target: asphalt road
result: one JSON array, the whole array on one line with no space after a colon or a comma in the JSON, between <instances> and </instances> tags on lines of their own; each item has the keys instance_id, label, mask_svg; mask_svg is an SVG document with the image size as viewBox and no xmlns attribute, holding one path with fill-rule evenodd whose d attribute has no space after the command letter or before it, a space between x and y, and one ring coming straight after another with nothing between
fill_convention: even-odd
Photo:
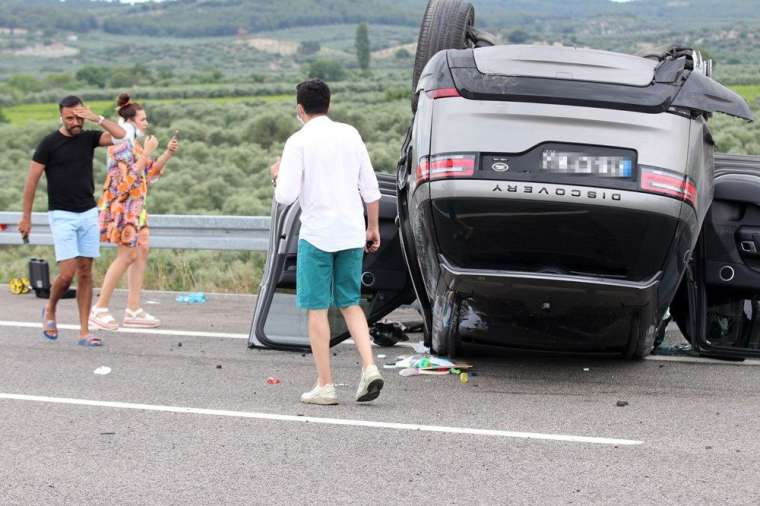
<instances>
[{"instance_id":1,"label":"asphalt road","mask_svg":"<svg viewBox=\"0 0 760 506\"><path fill-rule=\"evenodd\" d=\"M297 399L314 382L314 369L309 354L247 349L245 338L254 301L253 297L210 295L207 304L190 306L175 303L173 294L147 293L145 308L163 319L162 333L104 333L105 348L93 350L76 346L76 331L64 329L58 342L45 342L36 326L42 301L31 296L13 296L3 289L0 298L0 504L175 504L412 503L547 504L588 503L648 504L689 503L757 504L760 455L760 369L755 362L735 363L522 356L486 349L472 350L468 358L478 373L463 385L454 375L401 377L396 370L383 370L387 385L378 401L365 406L352 402L359 371L354 347L345 343L334 350L333 364L341 404L333 407L303 406ZM59 317L62 324L75 324L74 301L63 301ZM388 361L411 350L398 346L376 350ZM123 307L124 293L117 293L112 308ZM108 375L93 374L102 365L112 369ZM269 376L280 378L281 384L266 384Z\"/></svg>"}]
</instances>

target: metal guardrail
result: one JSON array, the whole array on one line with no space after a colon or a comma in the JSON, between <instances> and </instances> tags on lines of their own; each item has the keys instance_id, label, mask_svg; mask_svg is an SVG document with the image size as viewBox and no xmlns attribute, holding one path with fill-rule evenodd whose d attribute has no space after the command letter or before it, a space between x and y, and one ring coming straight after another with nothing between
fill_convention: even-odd
<instances>
[{"instance_id":1,"label":"metal guardrail","mask_svg":"<svg viewBox=\"0 0 760 506\"><path fill-rule=\"evenodd\" d=\"M246 217L242 216L164 215L150 215L151 247L170 249L227 250L266 251L268 247L271 217L267 216ZM732 155L721 153L715 153L715 171L723 170L760 169L760 156ZM0 245L23 245L21 238L16 229L21 212L0 212ZM30 236L30 245L53 245L52 236L49 228L47 213L32 213L32 232ZM392 176L385 184L392 184ZM380 175L381 185L384 178Z\"/></svg>"},{"instance_id":2,"label":"metal guardrail","mask_svg":"<svg viewBox=\"0 0 760 506\"><path fill-rule=\"evenodd\" d=\"M163 215L150 215L151 248L180 249L267 251L271 217L265 216L244 217L240 216ZM22 239L17 231L17 224L21 216L21 212L0 212L0 245L23 245ZM47 213L32 213L32 229L29 239L31 245L52 245L53 241L49 226Z\"/></svg>"}]
</instances>

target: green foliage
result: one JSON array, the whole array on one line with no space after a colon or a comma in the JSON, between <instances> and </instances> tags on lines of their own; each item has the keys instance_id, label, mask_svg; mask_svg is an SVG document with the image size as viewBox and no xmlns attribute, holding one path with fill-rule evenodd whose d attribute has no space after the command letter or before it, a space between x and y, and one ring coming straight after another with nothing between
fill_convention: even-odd
<instances>
[{"instance_id":1,"label":"green foliage","mask_svg":"<svg viewBox=\"0 0 760 506\"><path fill-rule=\"evenodd\" d=\"M242 293L256 293L263 273L265 254L261 252L216 251L196 251L155 249L151 251L145 275L145 289ZM57 273L52 247L27 247L5 247L0 250L0 283L5 284L12 278L27 274L29 257L47 259L50 265L52 279ZM101 256L94 264L94 278L95 286L101 286L106 271L115 256L115 248L102 247ZM120 283L120 288L126 288L126 275Z\"/></svg>"},{"instance_id":2,"label":"green foliage","mask_svg":"<svg viewBox=\"0 0 760 506\"><path fill-rule=\"evenodd\" d=\"M45 89L45 85L33 76L24 74L17 74L10 77L6 80L5 85L10 88L26 94L41 91Z\"/></svg>"},{"instance_id":3,"label":"green foliage","mask_svg":"<svg viewBox=\"0 0 760 506\"><path fill-rule=\"evenodd\" d=\"M405 100L409 100L411 97L411 90L409 86L396 86L394 87L388 87L384 93L386 101Z\"/></svg>"},{"instance_id":4,"label":"green foliage","mask_svg":"<svg viewBox=\"0 0 760 506\"><path fill-rule=\"evenodd\" d=\"M297 129L297 124L294 118L287 116L283 118L282 114L274 113L265 113L260 116L252 120L242 128L242 133L243 137L264 147L268 148L277 143L283 143L291 133Z\"/></svg>"},{"instance_id":5,"label":"green foliage","mask_svg":"<svg viewBox=\"0 0 760 506\"><path fill-rule=\"evenodd\" d=\"M6 115L5 114L1 108L0 111L0 123L8 123L10 122Z\"/></svg>"},{"instance_id":6,"label":"green foliage","mask_svg":"<svg viewBox=\"0 0 760 506\"><path fill-rule=\"evenodd\" d=\"M92 65L88 65L79 69L76 73L75 77L79 81L98 88L105 88L108 82L111 78L111 71L108 67Z\"/></svg>"},{"instance_id":7,"label":"green foliage","mask_svg":"<svg viewBox=\"0 0 760 506\"><path fill-rule=\"evenodd\" d=\"M299 43L298 50L298 54L304 56L308 56L313 55L319 52L321 48L321 44L319 41L309 40L304 40Z\"/></svg>"},{"instance_id":8,"label":"green foliage","mask_svg":"<svg viewBox=\"0 0 760 506\"><path fill-rule=\"evenodd\" d=\"M356 30L355 47L358 65L363 70L368 70L370 63L370 43L367 23L363 22L358 25Z\"/></svg>"},{"instance_id":9,"label":"green foliage","mask_svg":"<svg viewBox=\"0 0 760 506\"><path fill-rule=\"evenodd\" d=\"M47 87L62 89L67 89L76 83L75 78L69 73L54 73L47 76L45 80Z\"/></svg>"},{"instance_id":10,"label":"green foliage","mask_svg":"<svg viewBox=\"0 0 760 506\"><path fill-rule=\"evenodd\" d=\"M512 31L508 34L507 38L510 43L517 44L522 44L528 41L530 37L528 33L523 30L517 29Z\"/></svg>"},{"instance_id":11,"label":"green foliage","mask_svg":"<svg viewBox=\"0 0 760 506\"><path fill-rule=\"evenodd\" d=\"M412 57L412 54L405 48L400 48L394 53L394 57L398 60L406 60Z\"/></svg>"},{"instance_id":12,"label":"green foliage","mask_svg":"<svg viewBox=\"0 0 760 506\"><path fill-rule=\"evenodd\" d=\"M110 88L127 88L143 84L150 84L153 79L152 72L143 64L136 64L128 67L117 67L112 69L109 84Z\"/></svg>"},{"instance_id":13,"label":"green foliage","mask_svg":"<svg viewBox=\"0 0 760 506\"><path fill-rule=\"evenodd\" d=\"M319 78L325 81L341 81L347 78L347 72L341 63L334 60L321 58L309 63L306 68L307 76L311 78Z\"/></svg>"}]
</instances>

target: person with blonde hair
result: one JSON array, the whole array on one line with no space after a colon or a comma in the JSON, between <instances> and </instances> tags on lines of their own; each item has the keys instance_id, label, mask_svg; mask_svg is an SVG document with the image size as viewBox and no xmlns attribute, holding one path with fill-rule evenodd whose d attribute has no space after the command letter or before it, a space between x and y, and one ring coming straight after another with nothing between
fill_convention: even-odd
<instances>
[{"instance_id":1,"label":"person with blonde hair","mask_svg":"<svg viewBox=\"0 0 760 506\"><path fill-rule=\"evenodd\" d=\"M149 251L149 234L148 219L145 203L149 186L159 179L167 163L174 155L179 147L176 136L170 140L165 151L154 161L153 156L160 144L155 136L144 136L149 124L147 114L141 105L132 101L127 93L122 93L117 100L120 121L127 135L108 150L107 175L99 205L100 242L115 244L118 249L117 255L107 270L98 299L90 312L89 324L105 330L117 330L119 325L108 309L112 294L124 273L128 271L128 298L123 321L125 327L153 328L160 326L160 320L142 309L140 300Z\"/></svg>"}]
</instances>

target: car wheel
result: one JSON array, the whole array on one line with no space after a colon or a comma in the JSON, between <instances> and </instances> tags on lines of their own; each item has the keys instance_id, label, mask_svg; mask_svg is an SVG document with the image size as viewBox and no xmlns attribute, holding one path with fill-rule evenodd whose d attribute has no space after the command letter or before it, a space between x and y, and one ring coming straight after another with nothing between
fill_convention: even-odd
<instances>
[{"instance_id":1,"label":"car wheel","mask_svg":"<svg viewBox=\"0 0 760 506\"><path fill-rule=\"evenodd\" d=\"M412 94L412 110L416 113L418 98L416 88L423 69L432 56L443 49L463 49L472 46L472 42L468 37L468 33L474 23L474 7L469 3L458 0L430 0L425 11L419 33L413 73Z\"/></svg>"}]
</instances>

